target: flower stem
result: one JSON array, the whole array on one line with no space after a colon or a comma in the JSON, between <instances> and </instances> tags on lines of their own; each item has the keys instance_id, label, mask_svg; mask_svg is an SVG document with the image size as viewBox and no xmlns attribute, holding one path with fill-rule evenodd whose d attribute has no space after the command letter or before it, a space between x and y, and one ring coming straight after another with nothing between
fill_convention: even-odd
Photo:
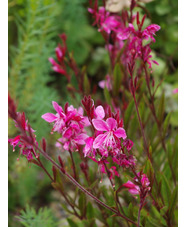
<instances>
[{"instance_id":1,"label":"flower stem","mask_svg":"<svg viewBox=\"0 0 186 227\"><path fill-rule=\"evenodd\" d=\"M74 161L73 156L71 151L69 151L72 163L73 170L74 176L74 177L77 181L78 177L77 179L76 169Z\"/></svg>"},{"instance_id":2,"label":"flower stem","mask_svg":"<svg viewBox=\"0 0 186 227\"><path fill-rule=\"evenodd\" d=\"M136 96L134 91L133 96L133 97L135 104L135 106L137 113L138 120L140 125L141 131L143 138L146 151L148 157L150 161L152 161L149 153L149 149L147 143L147 141L145 135L143 126L139 111L138 106L136 99Z\"/></svg>"},{"instance_id":3,"label":"flower stem","mask_svg":"<svg viewBox=\"0 0 186 227\"><path fill-rule=\"evenodd\" d=\"M140 227L140 215L142 207L140 203L140 206L138 212L138 227Z\"/></svg>"},{"instance_id":4,"label":"flower stem","mask_svg":"<svg viewBox=\"0 0 186 227\"><path fill-rule=\"evenodd\" d=\"M38 157L38 161L40 165L40 166L45 172L51 180L53 183L54 180L47 170L46 169Z\"/></svg>"},{"instance_id":5,"label":"flower stem","mask_svg":"<svg viewBox=\"0 0 186 227\"><path fill-rule=\"evenodd\" d=\"M66 176L71 182L72 183L77 187L83 192L98 203L102 206L116 214L116 215L120 217L137 226L138 226L137 223L136 223L127 217L123 215L118 211L111 207L106 204L93 195L88 191L81 185L70 175L66 172L64 172L58 164L45 152L41 149L35 144L32 144L45 158L49 161L58 169L59 169L60 173Z\"/></svg>"}]
</instances>

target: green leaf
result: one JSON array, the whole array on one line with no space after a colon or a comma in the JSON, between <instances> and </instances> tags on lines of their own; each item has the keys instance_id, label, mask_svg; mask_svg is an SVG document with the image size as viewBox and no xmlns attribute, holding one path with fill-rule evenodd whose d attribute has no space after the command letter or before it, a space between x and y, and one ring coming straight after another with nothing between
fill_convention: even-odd
<instances>
[{"instance_id":1,"label":"green leaf","mask_svg":"<svg viewBox=\"0 0 186 227\"><path fill-rule=\"evenodd\" d=\"M78 204L79 202L79 208L82 216L84 216L86 212L86 195L83 193L81 193L79 199Z\"/></svg>"},{"instance_id":2,"label":"green leaf","mask_svg":"<svg viewBox=\"0 0 186 227\"><path fill-rule=\"evenodd\" d=\"M165 215L168 209L168 206L164 206L160 211L160 213L163 217Z\"/></svg>"},{"instance_id":3,"label":"green leaf","mask_svg":"<svg viewBox=\"0 0 186 227\"><path fill-rule=\"evenodd\" d=\"M114 69L114 75L113 88L113 92L115 96L117 96L119 92L122 80L122 75L119 63L117 63Z\"/></svg>"},{"instance_id":4,"label":"green leaf","mask_svg":"<svg viewBox=\"0 0 186 227\"><path fill-rule=\"evenodd\" d=\"M130 219L131 217L132 221L134 219L133 210L134 212L133 204L131 202L128 207L128 215Z\"/></svg>"},{"instance_id":5,"label":"green leaf","mask_svg":"<svg viewBox=\"0 0 186 227\"><path fill-rule=\"evenodd\" d=\"M162 195L165 202L165 205L168 205L169 203L170 198L171 194L170 186L168 181L165 175L162 175L162 179L161 190Z\"/></svg>"},{"instance_id":6,"label":"green leaf","mask_svg":"<svg viewBox=\"0 0 186 227\"><path fill-rule=\"evenodd\" d=\"M165 104L164 93L163 93L160 99L159 103L157 116L160 122L161 123L162 123L164 115L165 105L164 107Z\"/></svg>"},{"instance_id":7,"label":"green leaf","mask_svg":"<svg viewBox=\"0 0 186 227\"><path fill-rule=\"evenodd\" d=\"M87 210L87 218L90 219L95 217L94 214L94 209L91 203L89 202L88 201Z\"/></svg>"},{"instance_id":8,"label":"green leaf","mask_svg":"<svg viewBox=\"0 0 186 227\"><path fill-rule=\"evenodd\" d=\"M90 87L90 83L86 73L84 75L83 85L85 94L87 95L90 94L90 89L91 91Z\"/></svg>"},{"instance_id":9,"label":"green leaf","mask_svg":"<svg viewBox=\"0 0 186 227\"><path fill-rule=\"evenodd\" d=\"M110 106L111 104L111 97L109 92L106 86L105 86L104 90L104 94L106 101Z\"/></svg>"},{"instance_id":10,"label":"green leaf","mask_svg":"<svg viewBox=\"0 0 186 227\"><path fill-rule=\"evenodd\" d=\"M165 138L169 124L171 116L171 111L166 117L164 121L163 128L163 135Z\"/></svg>"},{"instance_id":11,"label":"green leaf","mask_svg":"<svg viewBox=\"0 0 186 227\"><path fill-rule=\"evenodd\" d=\"M145 170L146 168L147 175L149 179L151 187L153 185L154 179L154 171L151 163L150 160L147 160Z\"/></svg>"},{"instance_id":12,"label":"green leaf","mask_svg":"<svg viewBox=\"0 0 186 227\"><path fill-rule=\"evenodd\" d=\"M177 195L178 197L178 186L176 186L171 196L169 204L169 213L168 213L170 218L173 217L174 210L178 200Z\"/></svg>"},{"instance_id":13,"label":"green leaf","mask_svg":"<svg viewBox=\"0 0 186 227\"><path fill-rule=\"evenodd\" d=\"M133 100L131 101L130 102L126 110L124 115L124 119L125 129L127 129L129 124L133 109L134 105L134 101Z\"/></svg>"},{"instance_id":14,"label":"green leaf","mask_svg":"<svg viewBox=\"0 0 186 227\"><path fill-rule=\"evenodd\" d=\"M70 227L78 227L78 226L72 219L68 218L67 219L67 220L69 224Z\"/></svg>"},{"instance_id":15,"label":"green leaf","mask_svg":"<svg viewBox=\"0 0 186 227\"><path fill-rule=\"evenodd\" d=\"M99 179L96 179L88 188L93 189L96 185L97 187L98 182L99 184Z\"/></svg>"}]
</instances>

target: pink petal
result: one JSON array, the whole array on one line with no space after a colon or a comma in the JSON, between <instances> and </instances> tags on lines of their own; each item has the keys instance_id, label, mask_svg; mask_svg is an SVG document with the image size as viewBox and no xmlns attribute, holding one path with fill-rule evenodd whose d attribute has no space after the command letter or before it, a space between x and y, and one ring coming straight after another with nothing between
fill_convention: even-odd
<instances>
[{"instance_id":1,"label":"pink petal","mask_svg":"<svg viewBox=\"0 0 186 227\"><path fill-rule=\"evenodd\" d=\"M86 142L86 144L83 150L85 158L90 151L91 151L93 143L93 139L94 138L90 137L88 138L87 138L85 142Z\"/></svg>"},{"instance_id":2,"label":"pink petal","mask_svg":"<svg viewBox=\"0 0 186 227\"><path fill-rule=\"evenodd\" d=\"M61 115L61 111L62 113L63 111L62 107L58 105L58 103L54 101L52 101L52 104L54 108L59 115Z\"/></svg>"},{"instance_id":3,"label":"pink petal","mask_svg":"<svg viewBox=\"0 0 186 227\"><path fill-rule=\"evenodd\" d=\"M46 121L50 123L56 120L57 118L54 114L50 113L47 113L41 116L45 121Z\"/></svg>"},{"instance_id":4,"label":"pink petal","mask_svg":"<svg viewBox=\"0 0 186 227\"><path fill-rule=\"evenodd\" d=\"M136 185L130 181L126 181L128 182L122 185L125 187L131 189L135 188Z\"/></svg>"},{"instance_id":5,"label":"pink petal","mask_svg":"<svg viewBox=\"0 0 186 227\"><path fill-rule=\"evenodd\" d=\"M70 137L71 137L73 132L71 128L69 128L65 130L63 134L63 138L64 137L68 139L70 139Z\"/></svg>"},{"instance_id":6,"label":"pink petal","mask_svg":"<svg viewBox=\"0 0 186 227\"><path fill-rule=\"evenodd\" d=\"M129 189L129 192L134 195L135 195L139 194L139 190L135 189Z\"/></svg>"},{"instance_id":7,"label":"pink petal","mask_svg":"<svg viewBox=\"0 0 186 227\"><path fill-rule=\"evenodd\" d=\"M106 121L108 125L110 130L113 130L117 125L117 123L115 119L113 118L108 118Z\"/></svg>"},{"instance_id":8,"label":"pink petal","mask_svg":"<svg viewBox=\"0 0 186 227\"><path fill-rule=\"evenodd\" d=\"M179 93L178 92L178 88L177 88L173 90L173 94Z\"/></svg>"},{"instance_id":9,"label":"pink petal","mask_svg":"<svg viewBox=\"0 0 186 227\"><path fill-rule=\"evenodd\" d=\"M97 106L95 110L98 120L99 118L102 119L105 117L105 112L102 106L100 105L101 106Z\"/></svg>"},{"instance_id":10,"label":"pink petal","mask_svg":"<svg viewBox=\"0 0 186 227\"><path fill-rule=\"evenodd\" d=\"M117 129L114 133L114 134L116 137L126 139L127 136L125 130L124 129L120 127L120 128Z\"/></svg>"},{"instance_id":11,"label":"pink petal","mask_svg":"<svg viewBox=\"0 0 186 227\"><path fill-rule=\"evenodd\" d=\"M88 137L88 135L84 133L82 133L77 136L76 137L74 140L75 141L79 144L81 145L85 144L85 141Z\"/></svg>"},{"instance_id":12,"label":"pink petal","mask_svg":"<svg viewBox=\"0 0 186 227\"><path fill-rule=\"evenodd\" d=\"M107 81L103 80L98 83L99 87L102 87L100 88L104 89L106 85L106 82Z\"/></svg>"},{"instance_id":13,"label":"pink petal","mask_svg":"<svg viewBox=\"0 0 186 227\"><path fill-rule=\"evenodd\" d=\"M109 131L109 128L106 122L102 120L97 119L93 119L92 122L96 130L101 131Z\"/></svg>"},{"instance_id":14,"label":"pink petal","mask_svg":"<svg viewBox=\"0 0 186 227\"><path fill-rule=\"evenodd\" d=\"M103 143L107 135L107 133L103 134L101 134L96 137L93 143L93 148L96 149L100 147Z\"/></svg>"},{"instance_id":15,"label":"pink petal","mask_svg":"<svg viewBox=\"0 0 186 227\"><path fill-rule=\"evenodd\" d=\"M105 168L104 164L100 164L100 169L101 173L107 173L105 172Z\"/></svg>"},{"instance_id":16,"label":"pink petal","mask_svg":"<svg viewBox=\"0 0 186 227\"><path fill-rule=\"evenodd\" d=\"M48 58L49 61L52 65L56 65L57 64L53 58Z\"/></svg>"},{"instance_id":17,"label":"pink petal","mask_svg":"<svg viewBox=\"0 0 186 227\"><path fill-rule=\"evenodd\" d=\"M83 116L83 112L84 112L82 107L79 107L77 112L82 116Z\"/></svg>"}]
</instances>

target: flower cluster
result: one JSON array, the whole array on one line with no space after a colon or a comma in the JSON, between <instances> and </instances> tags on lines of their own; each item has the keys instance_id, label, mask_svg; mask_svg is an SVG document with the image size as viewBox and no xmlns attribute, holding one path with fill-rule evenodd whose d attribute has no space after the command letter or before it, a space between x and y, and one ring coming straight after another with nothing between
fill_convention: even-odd
<instances>
[{"instance_id":1,"label":"flower cluster","mask_svg":"<svg viewBox=\"0 0 186 227\"><path fill-rule=\"evenodd\" d=\"M64 63L64 58L66 54L67 47L66 46L66 36L67 35L63 34L58 36L61 38L63 45L63 46L60 44L59 43L57 48L56 46L55 53L56 51L56 55L58 62L58 63L52 58L50 56L49 60L52 65L53 65L53 69L54 71L59 73L68 77L66 70L66 67Z\"/></svg>"},{"instance_id":2,"label":"flower cluster","mask_svg":"<svg viewBox=\"0 0 186 227\"><path fill-rule=\"evenodd\" d=\"M85 141L88 136L85 131L83 127L88 126L89 123L86 117L83 116L83 109L80 107L77 111L72 105L68 107L68 102L65 106L64 111L61 106L59 106L57 102L52 102L54 108L57 113L56 114L48 113L47 113L43 115L42 116L43 119L50 123L52 122L54 123L52 131L60 133L62 137L58 140L62 145L65 151L66 150L75 151L79 150L79 145L81 145L85 144Z\"/></svg>"},{"instance_id":3,"label":"flower cluster","mask_svg":"<svg viewBox=\"0 0 186 227\"><path fill-rule=\"evenodd\" d=\"M112 43L107 44L106 48L110 53L111 58L114 65L114 63L118 54L122 49L123 52L121 57L123 65L127 65L133 61L138 58L143 60L143 62L148 64L150 69L152 67L152 63L158 64L157 62L151 59L152 55L151 54L151 50L150 46L151 42L155 42L155 37L154 39L155 33L160 29L160 25L152 24L143 29L142 29L145 19L145 15L140 22L139 17L139 13L133 16L132 20L128 22L128 18L124 14L123 17L116 14L106 11L105 7L94 7L93 9L89 7L89 11L95 19L94 25L95 23L99 27L98 31L104 32L104 37L106 37L106 41L112 39ZM137 25L137 29L134 28L134 24L135 20ZM144 44L145 40L150 42L148 44ZM123 41L127 42L126 46Z\"/></svg>"},{"instance_id":4,"label":"flower cluster","mask_svg":"<svg viewBox=\"0 0 186 227\"><path fill-rule=\"evenodd\" d=\"M51 113L47 113L42 116L43 119L50 123L53 123L52 133L57 131L61 136L58 140L57 146L61 147L65 150L71 151L71 152L83 150L84 157L87 157L98 164L99 169L102 174L106 173L105 169L105 165L111 163L107 160L109 156L115 164L127 168L132 165L133 167L135 164L135 159L131 153L130 155L130 151L133 145L132 141L128 139L125 131L123 127L123 122L119 116L119 111L115 114L110 112L110 108L107 114L104 109L101 105L95 107L93 100L89 97L85 97L82 101L83 104L87 113L87 116L84 116L82 106L78 109L68 105L68 102L65 106L64 109L55 102L52 102L54 108L57 113L55 114ZM114 176L119 176L115 166L113 166L108 170L112 179Z\"/></svg>"},{"instance_id":5,"label":"flower cluster","mask_svg":"<svg viewBox=\"0 0 186 227\"><path fill-rule=\"evenodd\" d=\"M138 172L136 178L135 176L133 182L129 181L126 183L122 185L127 188L128 188L128 191L133 195L140 195L141 200L143 200L144 202L146 195L147 197L147 193L151 190L150 183L148 177L144 174L140 172Z\"/></svg>"},{"instance_id":6,"label":"flower cluster","mask_svg":"<svg viewBox=\"0 0 186 227\"><path fill-rule=\"evenodd\" d=\"M156 24L152 24L143 29L144 24L146 16L145 15L140 22L139 13L135 14L130 18L125 10L120 16L120 14L107 11L106 10L109 4L107 4L105 8L104 6L99 7L96 0L93 8L89 8L88 11L93 15L94 19L94 25L98 25L98 31L101 32L106 42L106 49L108 50L111 62L114 68L119 56L121 61L123 65L127 67L134 64L134 62L138 59L142 60L143 64L147 64L152 71L152 63L158 64L159 63L152 59L151 48L151 44L156 41L154 37L156 32L160 30L160 26ZM110 78L107 74L105 81L100 81L99 86L103 88L106 86L110 91L112 88L110 81ZM133 5L130 6L135 8L135 1L133 1Z\"/></svg>"},{"instance_id":7,"label":"flower cluster","mask_svg":"<svg viewBox=\"0 0 186 227\"><path fill-rule=\"evenodd\" d=\"M15 113L16 118L14 120L15 122L15 126L20 128L22 132L22 135L19 135L14 138L12 138L8 139L8 141L13 147L13 151L15 151L15 147L18 146L20 149L20 155L22 155L26 157L28 161L32 160L34 157L38 157L38 154L36 154L36 150L33 144L37 144L36 137L35 133L34 135L34 130L28 125L28 121L25 120L25 114L23 113Z\"/></svg>"}]
</instances>

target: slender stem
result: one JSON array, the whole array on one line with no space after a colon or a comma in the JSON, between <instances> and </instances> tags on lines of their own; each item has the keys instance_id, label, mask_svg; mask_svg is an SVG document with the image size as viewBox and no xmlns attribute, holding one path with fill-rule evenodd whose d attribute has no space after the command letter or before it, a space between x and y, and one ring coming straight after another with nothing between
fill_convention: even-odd
<instances>
[{"instance_id":1,"label":"slender stem","mask_svg":"<svg viewBox=\"0 0 186 227\"><path fill-rule=\"evenodd\" d=\"M135 107L137 112L138 119L140 126L143 138L146 151L148 157L151 162L150 154L149 153L149 149L147 143L147 141L145 135L143 126L139 111L138 106L136 99L135 92L133 94L133 98L135 103Z\"/></svg>"},{"instance_id":2,"label":"slender stem","mask_svg":"<svg viewBox=\"0 0 186 227\"><path fill-rule=\"evenodd\" d=\"M63 196L66 201L71 207L73 210L75 215L81 220L82 220L82 218L77 212L74 206L69 200L63 191L59 188L60 189L58 189Z\"/></svg>"},{"instance_id":3,"label":"slender stem","mask_svg":"<svg viewBox=\"0 0 186 227\"><path fill-rule=\"evenodd\" d=\"M71 207L73 209L74 213L77 217L81 219L81 218L75 209L74 206L69 200L66 196L64 192L59 188L58 187L58 191L60 191L60 192L63 196L66 201ZM38 159L38 163L39 161L40 166L45 172L51 180L53 183L54 181L54 180L47 170L46 169L39 158Z\"/></svg>"},{"instance_id":4,"label":"slender stem","mask_svg":"<svg viewBox=\"0 0 186 227\"><path fill-rule=\"evenodd\" d=\"M46 169L42 163L39 158L38 159L40 166L45 172L51 180L53 183L54 180L47 170Z\"/></svg>"},{"instance_id":5,"label":"slender stem","mask_svg":"<svg viewBox=\"0 0 186 227\"><path fill-rule=\"evenodd\" d=\"M114 213L118 216L137 226L137 223L136 223L127 217L123 215L118 211L111 207L106 204L93 195L82 186L70 175L66 172L64 172L58 164L49 156L48 155L48 154L39 148L36 144L31 144L36 148L38 149L41 154L57 168L58 168L61 173L62 174L66 176L71 182L72 183L77 187L83 192L98 203L102 206L106 208Z\"/></svg>"},{"instance_id":6,"label":"slender stem","mask_svg":"<svg viewBox=\"0 0 186 227\"><path fill-rule=\"evenodd\" d=\"M73 169L74 177L77 181L78 177L77 179L76 169L74 161L73 156L71 151L69 151L72 163Z\"/></svg>"},{"instance_id":7,"label":"slender stem","mask_svg":"<svg viewBox=\"0 0 186 227\"><path fill-rule=\"evenodd\" d=\"M140 206L138 212L138 227L140 227L140 215L142 207L140 203Z\"/></svg>"},{"instance_id":8,"label":"slender stem","mask_svg":"<svg viewBox=\"0 0 186 227\"><path fill-rule=\"evenodd\" d=\"M105 168L107 173L107 176L112 186L113 190L114 192L115 190L115 184L113 183L111 178L110 177L110 173L108 169L106 164L104 163Z\"/></svg>"}]
</instances>

